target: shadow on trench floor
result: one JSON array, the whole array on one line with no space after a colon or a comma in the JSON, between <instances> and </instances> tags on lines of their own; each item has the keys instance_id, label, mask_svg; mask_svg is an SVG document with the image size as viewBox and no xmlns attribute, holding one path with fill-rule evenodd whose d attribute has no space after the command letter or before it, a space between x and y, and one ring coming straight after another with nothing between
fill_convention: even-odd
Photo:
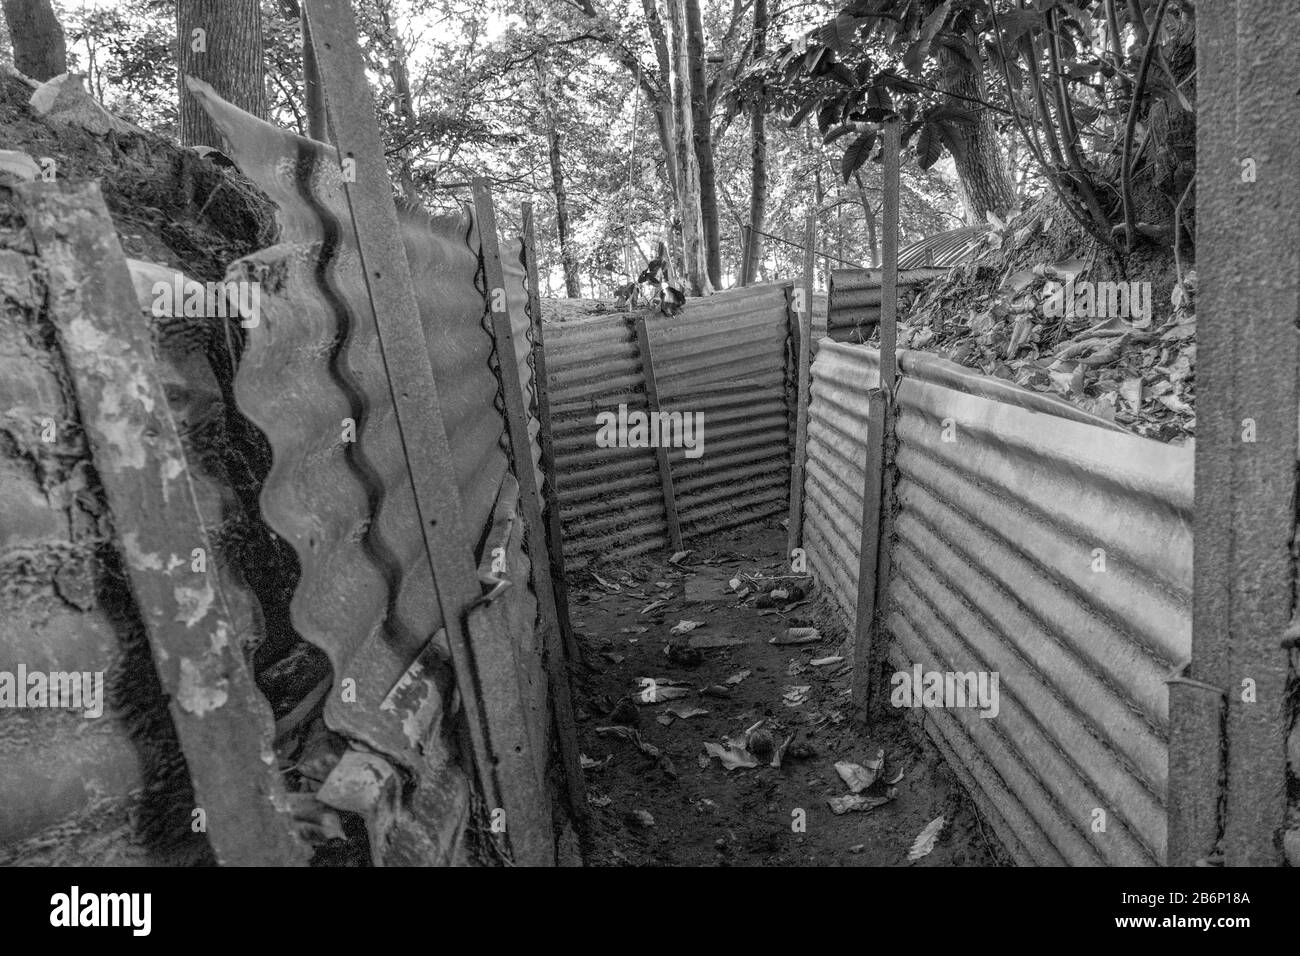
<instances>
[{"instance_id":1,"label":"shadow on trench floor","mask_svg":"<svg viewBox=\"0 0 1300 956\"><path fill-rule=\"evenodd\" d=\"M680 562L605 563L571 576L571 615L586 662L577 682L576 715L592 817L587 865L732 866L736 865L993 866L1007 861L987 824L932 744L894 715L865 731L854 728L848 667L838 658L845 634L825 620L814 621L812 606L797 590L771 607L767 588L798 583L771 580L790 571L782 559L785 531L774 522L766 527L715 536ZM821 640L802 644L772 644L791 628L820 625ZM923 832L941 816L944 821L929 852L912 861L908 855ZM759 590L741 598L732 580L759 582ZM856 798L836 763L857 764L848 774L861 789ZM859 804L837 815L831 803ZM756 765L725 768L724 762Z\"/></svg>"}]
</instances>

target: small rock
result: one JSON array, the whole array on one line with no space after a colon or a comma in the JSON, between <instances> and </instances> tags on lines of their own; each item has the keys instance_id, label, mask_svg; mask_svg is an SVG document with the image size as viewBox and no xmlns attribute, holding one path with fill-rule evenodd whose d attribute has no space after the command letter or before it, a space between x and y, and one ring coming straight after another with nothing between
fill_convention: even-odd
<instances>
[{"instance_id":1,"label":"small rock","mask_svg":"<svg viewBox=\"0 0 1300 956\"><path fill-rule=\"evenodd\" d=\"M629 812L625 817L626 822L630 825L647 828L655 826L655 820L651 813L642 809L638 809Z\"/></svg>"}]
</instances>

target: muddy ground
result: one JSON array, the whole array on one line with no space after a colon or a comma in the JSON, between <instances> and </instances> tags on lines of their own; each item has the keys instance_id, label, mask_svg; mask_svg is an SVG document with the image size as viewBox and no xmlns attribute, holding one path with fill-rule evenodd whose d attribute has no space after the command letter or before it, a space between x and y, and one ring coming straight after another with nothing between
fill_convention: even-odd
<instances>
[{"instance_id":1,"label":"muddy ground","mask_svg":"<svg viewBox=\"0 0 1300 956\"><path fill-rule=\"evenodd\" d=\"M742 599L728 585L734 576L789 574L781 563L785 532L774 523L765 528L716 536L677 566L665 560L628 565L598 564L571 585L572 618L588 666L577 682L575 703L592 820L588 865L741 866L769 865L928 866L989 866L1007 862L986 823L933 746L895 715L862 729L849 699L849 672L844 663L810 663L838 656L844 632L813 610L814 605L758 607L754 594ZM764 759L757 767L726 770L703 746L707 740L725 747L762 719L776 747L790 739L778 769ZM867 768L883 749L885 764L864 797L891 799L866 809L834 815L828 801L851 793L834 764L844 760ZM909 851L924 828L941 815L945 821L931 853L909 862ZM811 644L777 645L768 641L804 624L818 624L823 639ZM664 680L681 681L685 696L647 703L646 677L665 687ZM654 758L621 732L605 728L634 725L642 741L667 760ZM736 638L743 643L699 651L698 663L689 649L692 636L697 644ZM705 624L677 637L669 633L682 620ZM708 711L685 719L669 715L669 709ZM809 689L801 702L784 697L801 686ZM729 689L724 698L704 689ZM681 649L668 657L670 643Z\"/></svg>"}]
</instances>

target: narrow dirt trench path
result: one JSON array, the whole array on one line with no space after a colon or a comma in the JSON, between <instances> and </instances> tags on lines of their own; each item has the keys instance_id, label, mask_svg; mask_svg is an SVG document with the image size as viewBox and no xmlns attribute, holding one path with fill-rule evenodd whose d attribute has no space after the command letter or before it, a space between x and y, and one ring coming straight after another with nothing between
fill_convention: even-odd
<instances>
[{"instance_id":1,"label":"narrow dirt trench path","mask_svg":"<svg viewBox=\"0 0 1300 956\"><path fill-rule=\"evenodd\" d=\"M731 865L998 865L1004 859L967 795L928 740L916 740L900 718L891 717L865 733L852 727L848 667L834 660L845 636L825 621L814 621L811 602L794 607L737 595L728 585L738 575L768 578L790 572L782 560L785 532L774 523L761 529L718 535L676 566L665 560L596 565L570 580L572 617L587 664L577 682L576 713L593 827L588 865L726 866ZM834 764L847 761L871 770L881 750L885 760L859 809L836 815L829 801L852 793ZM753 742L753 751L764 752L763 730L777 749L788 740L777 768L767 753L757 766L728 769L704 745ZM907 857L918 834L941 815L945 821L932 851L914 862ZM818 643L770 644L792 626L822 625ZM682 621L703 623L676 636L670 631ZM757 739L745 733L762 720Z\"/></svg>"}]
</instances>

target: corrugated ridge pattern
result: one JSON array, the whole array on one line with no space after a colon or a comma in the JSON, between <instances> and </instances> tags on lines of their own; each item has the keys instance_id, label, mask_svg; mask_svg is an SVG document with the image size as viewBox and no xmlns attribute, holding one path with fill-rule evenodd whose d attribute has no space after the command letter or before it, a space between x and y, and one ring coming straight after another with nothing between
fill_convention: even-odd
<instances>
[{"instance_id":1,"label":"corrugated ridge pattern","mask_svg":"<svg viewBox=\"0 0 1300 956\"><path fill-rule=\"evenodd\" d=\"M329 724L414 767L445 768L450 758L439 727L451 687L446 648L437 645L442 619L424 545L334 148L276 129L205 93L202 98L241 168L277 204L283 243L235 263L231 275L262 283L262 323L251 329L235 385L241 410L265 432L275 454L261 497L266 521L293 545L303 567L291 606L295 628L330 656L336 682L349 677L357 682L356 704L344 704L337 692L329 694L326 713ZM462 502L462 531L477 551L507 472L503 417L475 228L468 216L432 218L421 210L400 208L399 219ZM531 390L523 276L515 249L506 251L507 293L517 328L513 369ZM501 599L531 623L536 607L526 576ZM354 442L344 436L344 419L356 422ZM509 555L512 570L527 566L521 555Z\"/></svg>"},{"instance_id":2,"label":"corrugated ridge pattern","mask_svg":"<svg viewBox=\"0 0 1300 956\"><path fill-rule=\"evenodd\" d=\"M835 341L863 341L880 322L882 297L882 270L878 268L862 269L832 269L827 317L827 335ZM899 295L910 289L927 283L949 271L942 268L926 268L904 269L900 268L898 275Z\"/></svg>"},{"instance_id":3,"label":"corrugated ridge pattern","mask_svg":"<svg viewBox=\"0 0 1300 956\"><path fill-rule=\"evenodd\" d=\"M788 303L792 287L782 284L765 284L734 290L692 303L676 317L656 316L646 322L655 363L661 407L665 412L704 413L704 454L695 458L687 457L685 449L669 449L678 511L684 536L705 534L719 529L744 525L780 511L788 500L790 439L790 330Z\"/></svg>"},{"instance_id":4,"label":"corrugated ridge pattern","mask_svg":"<svg viewBox=\"0 0 1300 956\"><path fill-rule=\"evenodd\" d=\"M704 412L704 453L689 459L684 448L668 450L683 535L697 536L754 522L783 510L788 499L790 412L788 284L763 284L690 301L679 316L654 315L646 318L663 412ZM596 414L627 404L629 411L647 411L644 371L636 337L634 314L623 313L558 323L546 328L547 374L567 562L578 568L598 556L622 558L668 549L669 540L654 448L598 448Z\"/></svg>"},{"instance_id":5,"label":"corrugated ridge pattern","mask_svg":"<svg viewBox=\"0 0 1300 956\"><path fill-rule=\"evenodd\" d=\"M999 813L993 824L1006 841L1014 834L1013 855L1043 863L1150 865L1164 860L1168 706L1164 676L1190 654L1191 528L1191 452L960 391L932 381L935 366L905 358L899 397L896 501L888 625L895 663L940 671L996 671L1000 676L1001 708L997 718L983 719L970 709L932 710L932 732ZM827 344L815 364L809 438L807 529L810 565L847 621L854 615L867 387L875 382L876 355L866 348ZM1106 832L1092 832L1098 808L1106 813Z\"/></svg>"},{"instance_id":6,"label":"corrugated ridge pattern","mask_svg":"<svg viewBox=\"0 0 1300 956\"><path fill-rule=\"evenodd\" d=\"M924 267L949 267L957 265L969 256L978 246L980 241L990 228L986 222L962 227L928 237L899 249L899 269L910 269Z\"/></svg>"}]
</instances>

